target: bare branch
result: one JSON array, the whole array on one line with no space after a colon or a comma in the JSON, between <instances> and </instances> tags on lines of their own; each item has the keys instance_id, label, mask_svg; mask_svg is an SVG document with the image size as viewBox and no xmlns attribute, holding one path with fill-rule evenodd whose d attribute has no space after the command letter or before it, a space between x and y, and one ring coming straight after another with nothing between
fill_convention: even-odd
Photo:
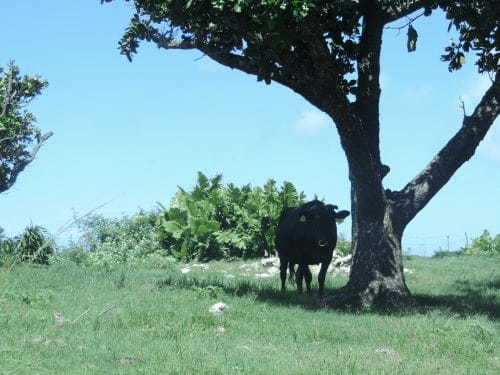
<instances>
[{"instance_id":1,"label":"bare branch","mask_svg":"<svg viewBox=\"0 0 500 375\"><path fill-rule=\"evenodd\" d=\"M493 84L486 92L471 116L464 116L462 127L447 144L418 175L399 192L392 193L406 223L410 221L450 179L459 167L472 157L480 143L500 113L500 72L497 72Z\"/></svg>"},{"instance_id":2,"label":"bare branch","mask_svg":"<svg viewBox=\"0 0 500 375\"><path fill-rule=\"evenodd\" d=\"M193 60L195 61L196 61L196 62L201 60L202 59L207 55L203 54L201 56Z\"/></svg>"},{"instance_id":3,"label":"bare branch","mask_svg":"<svg viewBox=\"0 0 500 375\"><path fill-rule=\"evenodd\" d=\"M385 29L396 30L398 31L398 35L400 31L408 26L417 19L423 16L425 14L423 13L422 13L418 15L412 18L413 17L407 17L408 19L408 23L407 21L404 25L398 26L386 26Z\"/></svg>"},{"instance_id":4,"label":"bare branch","mask_svg":"<svg viewBox=\"0 0 500 375\"><path fill-rule=\"evenodd\" d=\"M27 163L31 163L35 158L39 150L43 145L53 134L51 131L41 136L39 140L30 153L30 155L28 159L27 158Z\"/></svg>"},{"instance_id":5,"label":"bare branch","mask_svg":"<svg viewBox=\"0 0 500 375\"><path fill-rule=\"evenodd\" d=\"M460 108L462 109L463 113L464 120L467 116L465 106L465 104L462 98L460 98Z\"/></svg>"}]
</instances>

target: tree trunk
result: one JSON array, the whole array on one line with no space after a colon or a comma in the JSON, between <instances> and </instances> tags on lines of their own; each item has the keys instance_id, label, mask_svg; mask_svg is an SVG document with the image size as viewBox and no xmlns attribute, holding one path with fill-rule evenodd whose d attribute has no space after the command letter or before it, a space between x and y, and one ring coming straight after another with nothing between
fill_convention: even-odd
<instances>
[{"instance_id":1,"label":"tree trunk","mask_svg":"<svg viewBox=\"0 0 500 375\"><path fill-rule=\"evenodd\" d=\"M406 285L403 270L401 241L405 227L432 198L450 179L458 168L470 159L500 112L500 72L497 72L494 81L470 116L464 116L462 127L421 172L400 191L385 190L382 181L389 169L381 163L377 150L378 140L371 135L376 124L369 122L369 110L368 106L354 107L355 111L337 116L332 112L349 165L349 176L351 183L352 239L353 263L348 284L324 301L331 305L344 305L403 304L411 300L411 295Z\"/></svg>"},{"instance_id":2,"label":"tree trunk","mask_svg":"<svg viewBox=\"0 0 500 375\"><path fill-rule=\"evenodd\" d=\"M365 305L400 305L409 301L410 293L406 285L403 270L402 248L401 243L404 227L396 212L393 202L384 198L383 205L374 204L373 206L382 208L368 215L361 211L362 205L355 205L353 209L357 211L353 216L353 226L356 230L356 239L353 243L353 261L349 281L345 287L340 290L337 297L342 304L348 304L360 306ZM358 202L365 201L376 203L368 190L355 189L355 198ZM369 219L377 216L376 220Z\"/></svg>"},{"instance_id":3,"label":"tree trunk","mask_svg":"<svg viewBox=\"0 0 500 375\"><path fill-rule=\"evenodd\" d=\"M345 287L335 292L333 296L327 298L325 302L332 305L353 305L358 306L378 304L400 305L408 302L411 295L406 285L403 271L402 250L401 243L403 232L407 223L403 214L404 210L400 200L389 191L384 190L382 180L388 172L389 168L381 163L379 154L376 147L378 140L363 134L369 125L362 120L362 116L353 113L348 121L349 125L343 124L343 119L337 119L342 145L346 154L350 171L349 176L351 184L352 251L353 259L349 281Z\"/></svg>"}]
</instances>

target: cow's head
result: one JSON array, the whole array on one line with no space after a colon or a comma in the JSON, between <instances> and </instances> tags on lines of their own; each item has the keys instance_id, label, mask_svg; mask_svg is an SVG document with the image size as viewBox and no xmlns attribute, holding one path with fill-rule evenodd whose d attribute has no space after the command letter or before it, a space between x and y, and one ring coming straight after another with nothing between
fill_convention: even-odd
<instances>
[{"instance_id":1,"label":"cow's head","mask_svg":"<svg viewBox=\"0 0 500 375\"><path fill-rule=\"evenodd\" d=\"M336 220L341 220L349 216L350 212L344 210L337 212L338 207L334 205L325 205L322 201L315 200L300 206L299 217L299 221L304 230L307 234L309 244L315 247L324 248L332 251L336 244L337 239Z\"/></svg>"}]
</instances>

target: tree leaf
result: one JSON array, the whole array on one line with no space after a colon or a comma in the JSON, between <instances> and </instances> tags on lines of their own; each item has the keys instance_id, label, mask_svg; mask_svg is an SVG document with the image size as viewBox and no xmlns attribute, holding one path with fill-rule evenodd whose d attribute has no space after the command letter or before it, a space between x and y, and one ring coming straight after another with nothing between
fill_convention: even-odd
<instances>
[{"instance_id":1,"label":"tree leaf","mask_svg":"<svg viewBox=\"0 0 500 375\"><path fill-rule=\"evenodd\" d=\"M171 234L177 240L181 238L183 232L183 228L176 222L171 220L169 221L162 221L161 225L165 231Z\"/></svg>"}]
</instances>

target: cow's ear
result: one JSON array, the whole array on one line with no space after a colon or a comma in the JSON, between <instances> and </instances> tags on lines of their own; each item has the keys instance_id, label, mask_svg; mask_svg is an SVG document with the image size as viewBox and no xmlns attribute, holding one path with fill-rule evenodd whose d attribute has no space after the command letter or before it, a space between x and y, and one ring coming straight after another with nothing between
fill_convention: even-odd
<instances>
[{"instance_id":1,"label":"cow's ear","mask_svg":"<svg viewBox=\"0 0 500 375\"><path fill-rule=\"evenodd\" d=\"M346 217L350 215L350 212L346 210L343 210L336 213L335 212L335 217L336 219L340 219L342 220L346 218Z\"/></svg>"}]
</instances>

